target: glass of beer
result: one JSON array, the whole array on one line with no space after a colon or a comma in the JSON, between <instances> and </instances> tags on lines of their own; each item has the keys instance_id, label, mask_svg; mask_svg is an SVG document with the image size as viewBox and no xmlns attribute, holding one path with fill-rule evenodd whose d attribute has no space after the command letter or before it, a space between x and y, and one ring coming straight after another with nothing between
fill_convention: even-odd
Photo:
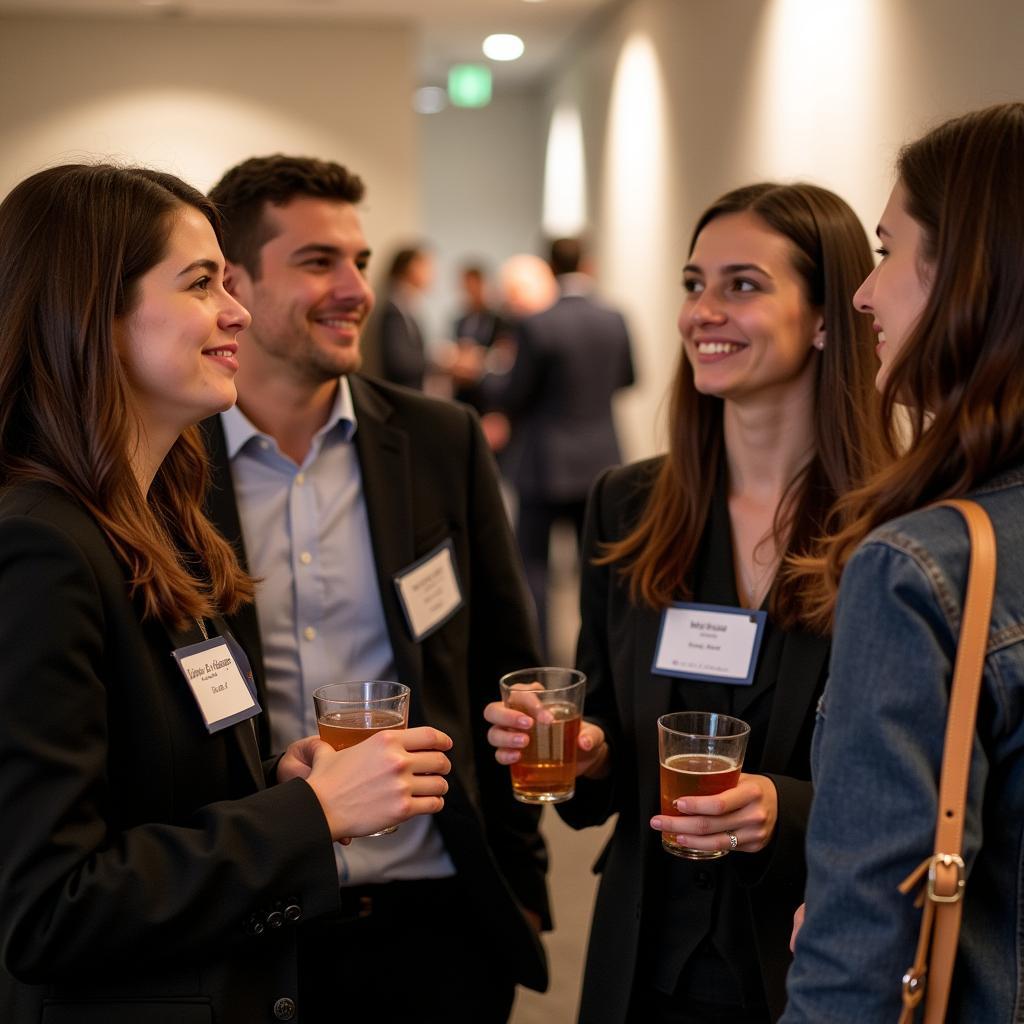
<instances>
[{"instance_id":1,"label":"glass of beer","mask_svg":"<svg viewBox=\"0 0 1024 1024\"><path fill-rule=\"evenodd\" d=\"M339 751L364 741L379 731L393 729L406 729L408 720L409 686L395 682L372 680L334 683L318 688L313 695L320 738ZM396 824L370 835L379 836L397 831Z\"/></svg>"},{"instance_id":2,"label":"glass of beer","mask_svg":"<svg viewBox=\"0 0 1024 1024\"><path fill-rule=\"evenodd\" d=\"M503 705L522 712L534 720L527 747L520 749L520 760L510 766L513 796L523 803L556 803L569 800L575 793L577 746L582 716L586 683L586 676L577 670L553 667L535 667L516 671L502 677L500 683Z\"/></svg>"},{"instance_id":3,"label":"glass of beer","mask_svg":"<svg viewBox=\"0 0 1024 1024\"><path fill-rule=\"evenodd\" d=\"M734 788L738 783L750 728L744 721L722 714L705 712L680 712L661 716L658 720L660 771L660 802L662 815L679 816L673 802L683 797L710 795ZM674 834L662 832L663 849L678 857L697 860L715 859L723 856L729 851L702 851L679 845Z\"/></svg>"}]
</instances>

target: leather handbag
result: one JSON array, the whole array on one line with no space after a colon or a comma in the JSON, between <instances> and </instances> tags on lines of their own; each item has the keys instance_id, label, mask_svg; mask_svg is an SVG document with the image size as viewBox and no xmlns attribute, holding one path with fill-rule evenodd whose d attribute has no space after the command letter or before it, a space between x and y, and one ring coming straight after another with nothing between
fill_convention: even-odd
<instances>
[{"instance_id":1,"label":"leather handbag","mask_svg":"<svg viewBox=\"0 0 1024 1024\"><path fill-rule=\"evenodd\" d=\"M961 923L966 877L962 854L965 808L978 701L987 645L996 571L996 543L991 521L980 505L969 500L947 500L936 504L956 509L966 521L970 540L969 571L953 677L941 769L934 852L898 886L904 895L921 887L915 906L924 906L915 960L903 977L903 1008L898 1024L910 1024L919 1005L924 998L924 1024L944 1024Z\"/></svg>"}]
</instances>

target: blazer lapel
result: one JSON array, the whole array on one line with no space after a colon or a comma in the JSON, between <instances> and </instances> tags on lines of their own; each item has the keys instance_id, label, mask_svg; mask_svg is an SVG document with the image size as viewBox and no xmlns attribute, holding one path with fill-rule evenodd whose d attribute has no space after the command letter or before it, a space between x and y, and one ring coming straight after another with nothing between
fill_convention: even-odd
<instances>
[{"instance_id":1,"label":"blazer lapel","mask_svg":"<svg viewBox=\"0 0 1024 1024\"><path fill-rule=\"evenodd\" d=\"M200 426L207 448L211 470L211 482L206 499L206 513L218 530L232 545L244 570L249 570L226 442L221 419L218 415L201 422ZM244 605L227 620L232 632L250 660L261 706L266 707L267 700L263 664L263 652L256 606L254 602ZM264 712L259 718L255 726L262 750L271 754L268 715Z\"/></svg>"},{"instance_id":2,"label":"blazer lapel","mask_svg":"<svg viewBox=\"0 0 1024 1024\"><path fill-rule=\"evenodd\" d=\"M659 774L657 769L659 763L657 719L671 710L674 681L673 677L654 675L651 670L661 624L661 612L645 607L635 609L630 613L636 616L635 679L640 681L640 685L634 687L633 703L635 718L634 728L636 739L637 762L640 767L641 789L648 797L657 790Z\"/></svg>"},{"instance_id":3,"label":"blazer lapel","mask_svg":"<svg viewBox=\"0 0 1024 1024\"><path fill-rule=\"evenodd\" d=\"M265 789L266 785L260 750L257 723L267 717L264 713L236 724L225 730L225 737L231 737L245 770L250 777L256 790ZM197 626L193 634L174 630L161 622L161 627L170 642L170 651L198 642L202 639ZM223 634L224 621L216 619L213 626L219 633ZM188 686L183 676L180 684ZM260 697L261 708L264 706L264 698ZM197 723L197 728L202 728L201 719Z\"/></svg>"},{"instance_id":4,"label":"blazer lapel","mask_svg":"<svg viewBox=\"0 0 1024 1024\"><path fill-rule=\"evenodd\" d=\"M413 640L397 595L393 577L412 563L415 556L409 440L406 431L388 422L392 413L391 405L358 376L350 375L349 380L357 422L355 441L359 461L374 558L387 628L400 679L412 687L415 699L423 678L423 662L421 648Z\"/></svg>"},{"instance_id":5,"label":"blazer lapel","mask_svg":"<svg viewBox=\"0 0 1024 1024\"><path fill-rule=\"evenodd\" d=\"M794 631L786 636L780 660L778 678L761 765L763 771L783 773L786 769L794 747L805 722L809 705L815 699L820 678L826 665L830 647L830 640L804 631Z\"/></svg>"}]
</instances>

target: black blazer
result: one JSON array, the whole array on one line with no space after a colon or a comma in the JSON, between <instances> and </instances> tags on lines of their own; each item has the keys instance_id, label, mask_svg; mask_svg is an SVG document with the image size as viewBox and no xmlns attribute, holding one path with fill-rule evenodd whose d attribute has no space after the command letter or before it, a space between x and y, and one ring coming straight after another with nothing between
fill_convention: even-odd
<instances>
[{"instance_id":1,"label":"black blazer","mask_svg":"<svg viewBox=\"0 0 1024 1024\"><path fill-rule=\"evenodd\" d=\"M558 806L561 816L575 828L601 823L616 811L620 818L598 865L602 873L591 932L580 1017L587 1024L619 1024L626 1016L644 919L655 914L668 895L658 889L667 857L648 821L659 809L657 718L671 710L672 682L651 672L660 627L660 613L633 603L616 567L592 565L602 543L622 538L632 529L644 506L660 462L657 458L607 472L596 482L588 508L581 587L582 624L577 659L589 682L584 716L602 724L611 746L612 773L605 781L578 780L576 799ZM779 815L775 839L759 854L736 854L714 863L721 888L716 905L708 873L696 862L674 862L677 870L692 870L693 934L693 947L701 940L713 907L729 901L752 932L764 993L774 1016L780 1015L785 1001L785 975L790 959L788 948L793 912L802 899L805 868L803 846L810 799L809 747L817 700L827 672L828 641L804 632L784 633L773 694L766 694L758 715L768 725L750 739L760 756L748 757L743 770L771 776L779 795ZM719 564L708 564L695 584L695 600L711 603L736 603L724 486L720 488L711 514L725 533L721 544L730 555Z\"/></svg>"},{"instance_id":2,"label":"black blazer","mask_svg":"<svg viewBox=\"0 0 1024 1024\"><path fill-rule=\"evenodd\" d=\"M564 296L549 309L521 320L516 331L517 352L514 365L506 377L486 378L489 402L510 416L512 438L502 464L522 499L529 501L556 502L583 501L599 472L622 461L613 421L611 403L613 392L635 382L630 340L622 315L583 295Z\"/></svg>"},{"instance_id":3,"label":"black blazer","mask_svg":"<svg viewBox=\"0 0 1024 1024\"><path fill-rule=\"evenodd\" d=\"M311 789L299 780L267 788L250 720L210 736L170 651L200 638L198 629L178 637L142 615L129 596L125 573L90 514L56 487L41 483L10 486L0 496L0 920L0 1019L13 1024L136 1024L140 1021L185 1024L270 1020L276 1000L296 998L296 931L282 910L307 918L337 909L339 902L332 844L324 816Z\"/></svg>"},{"instance_id":4,"label":"black blazer","mask_svg":"<svg viewBox=\"0 0 1024 1024\"><path fill-rule=\"evenodd\" d=\"M477 895L481 934L521 983L543 991L548 981L543 949L521 910L524 906L549 921L544 843L537 830L538 812L512 798L508 769L497 764L484 736L483 706L498 697L498 677L513 669L538 664L535 624L523 582L522 569L499 493L494 465L473 410L352 374L349 379L358 426L355 437L380 592L399 679L412 688L410 724L431 724L452 736L450 789L437 822L458 873ZM393 576L450 537L465 605L450 621L419 644L412 639L397 594ZM210 497L210 515L244 558L245 550L220 418L204 422L216 481ZM252 655L259 687L264 684L256 609L250 605L232 625ZM261 738L267 754L270 739L265 730Z\"/></svg>"},{"instance_id":5,"label":"black blazer","mask_svg":"<svg viewBox=\"0 0 1024 1024\"><path fill-rule=\"evenodd\" d=\"M385 302L379 323L379 350L380 374L386 381L422 391L427 363L422 333L416 320L391 299Z\"/></svg>"}]
</instances>

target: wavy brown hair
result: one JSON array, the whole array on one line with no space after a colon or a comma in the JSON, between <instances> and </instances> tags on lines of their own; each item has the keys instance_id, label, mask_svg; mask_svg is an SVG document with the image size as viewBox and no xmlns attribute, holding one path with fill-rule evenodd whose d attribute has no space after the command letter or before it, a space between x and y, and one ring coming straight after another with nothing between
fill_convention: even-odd
<instances>
[{"instance_id":1,"label":"wavy brown hair","mask_svg":"<svg viewBox=\"0 0 1024 1024\"><path fill-rule=\"evenodd\" d=\"M815 360L814 451L808 463L790 483L774 517L773 538L787 565L794 556L813 552L837 496L860 484L883 460L881 441L873 425L877 397L873 384L875 369L871 326L853 311L849 298L873 265L866 232L849 206L832 192L813 185L760 183L723 194L700 218L692 235L690 252L703 228L718 217L743 212L755 214L767 227L790 240L793 266L803 282L807 302L823 316L827 340L823 351L811 354ZM689 361L681 354L671 393L668 454L661 464L648 499L634 529L623 540L607 545L601 563L620 563L633 600L658 609L693 594L690 579L720 473L725 473L723 399L698 393ZM785 628L811 625L811 616L798 581L783 570L772 589L768 605L773 621Z\"/></svg>"},{"instance_id":2,"label":"wavy brown hair","mask_svg":"<svg viewBox=\"0 0 1024 1024\"><path fill-rule=\"evenodd\" d=\"M205 448L194 426L175 442L159 469L147 495L142 493L129 462L137 431L129 387L115 344L115 321L133 312L140 278L164 257L175 213L187 205L196 209L219 231L216 212L202 194L171 175L147 169L101 165L63 165L39 172L20 183L0 205L0 464L0 487L27 480L48 481L74 497L92 514L130 575L132 594L140 599L145 614L175 626L219 610L230 612L253 596L253 584L240 568L232 550L205 517L202 510L208 476Z\"/></svg>"},{"instance_id":3,"label":"wavy brown hair","mask_svg":"<svg viewBox=\"0 0 1024 1024\"><path fill-rule=\"evenodd\" d=\"M920 318L894 358L883 389L880 413L893 463L843 499L838 508L843 522L820 557L801 566L819 625L831 622L841 573L856 547L877 525L935 501L966 494L1000 472L1024 462L1024 280L1021 263L1024 240L1024 103L1007 103L951 119L901 150L896 168L906 196L906 211L922 228L920 262L931 288ZM896 405L905 406L909 415L910 442L894 422Z\"/></svg>"}]
</instances>

